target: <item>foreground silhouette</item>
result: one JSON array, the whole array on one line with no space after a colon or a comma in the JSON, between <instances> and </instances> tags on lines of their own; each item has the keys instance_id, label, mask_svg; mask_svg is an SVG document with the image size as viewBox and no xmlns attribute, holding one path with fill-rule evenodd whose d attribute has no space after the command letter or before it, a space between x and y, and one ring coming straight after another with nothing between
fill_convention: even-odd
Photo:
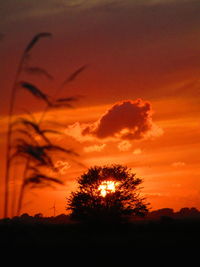
<instances>
[{"instance_id":1,"label":"foreground silhouette","mask_svg":"<svg viewBox=\"0 0 200 267\"><path fill-rule=\"evenodd\" d=\"M112 165L110 166L96 166L91 168L77 179L78 185L78 190L72 193L67 203L68 204L67 209L71 211L71 217L76 220L83 221L91 221L118 222L127 219L130 215L135 216L145 216L148 211L147 204L144 198L141 197L138 187L142 183L142 179L136 177L136 175L132 173L130 169L125 166L119 165Z\"/></svg>"},{"instance_id":2,"label":"foreground silhouette","mask_svg":"<svg viewBox=\"0 0 200 267\"><path fill-rule=\"evenodd\" d=\"M43 126L45 117L48 111L53 110L55 111L60 108L71 108L73 103L80 97L69 96L61 97L59 96L64 87L75 80L85 69L86 65L80 67L70 74L56 89L53 95L50 95L28 80L21 80L25 73L38 76L41 75L51 81L54 77L43 68L33 65L30 59L31 53L38 42L43 38L52 37L52 34L48 32L40 32L31 39L22 53L12 84L8 115L8 126L6 136L6 148L5 171L4 198L4 219L11 214L9 203L12 201L12 213L20 216L23 203L25 192L31 188L48 186L54 184L64 184L59 176L56 162L59 158L52 155L56 153L64 153L68 156L79 156L71 149L62 147L56 144L55 140L51 139L49 134L60 134L51 123L47 128ZM30 94L32 97L41 102L41 113L38 118L34 116L31 109L31 105L27 105L29 109L24 109L25 114L21 114L17 115L16 110L16 104L19 97L19 93L22 89ZM15 188L18 181L14 183L13 193L10 186L11 180L11 175L14 167L20 161L24 170L19 178L20 182L19 188ZM80 161L72 160L81 166ZM15 192L19 192L17 197L15 197ZM53 173L53 177L49 176L49 173ZM15 205L16 201L18 202L15 211Z\"/></svg>"},{"instance_id":3,"label":"foreground silhouette","mask_svg":"<svg viewBox=\"0 0 200 267\"><path fill-rule=\"evenodd\" d=\"M87 250L88 252L94 249L98 252L100 248L106 251L120 251L129 249L135 253L153 252L156 255L159 251L163 251L169 256L171 252L184 251L195 250L198 246L200 235L200 212L195 208L195 214L191 215L194 209L185 208L177 212L173 212L173 217L166 217L166 211L171 209L164 209L150 212L147 217L136 220L135 216L128 222L115 223L109 224L101 223L77 223L70 219L70 216L64 214L54 217L43 217L40 213L33 216L26 214L12 219L0 220L0 245L2 248L17 249L27 249L31 251L38 249L49 251L50 248L59 252L63 249L66 253L71 250L78 252ZM187 213L184 211L190 211Z\"/></svg>"}]
</instances>

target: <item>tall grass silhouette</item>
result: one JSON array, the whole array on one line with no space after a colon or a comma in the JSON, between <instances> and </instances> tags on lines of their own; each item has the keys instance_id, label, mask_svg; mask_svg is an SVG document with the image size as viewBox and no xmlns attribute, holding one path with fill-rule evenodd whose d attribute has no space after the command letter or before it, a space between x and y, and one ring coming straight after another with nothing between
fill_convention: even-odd
<instances>
[{"instance_id":1,"label":"tall grass silhouette","mask_svg":"<svg viewBox=\"0 0 200 267\"><path fill-rule=\"evenodd\" d=\"M79 68L69 75L56 91L53 97L50 97L37 86L25 80L20 80L21 74L25 72L36 75L42 75L51 80L54 78L45 69L35 66L27 66L27 59L35 45L43 38L52 37L52 34L48 32L43 32L35 35L23 51L16 73L12 87L8 117L7 143L6 152L5 184L4 205L4 218L8 217L9 208L11 168L15 159L18 158L23 159L24 167L17 205L17 215L19 215L22 207L25 189L29 186L33 187L50 185L52 183L62 184L62 181L56 177L52 177L43 172L43 168L49 168L55 172L57 171L52 156L52 152L59 152L75 156L79 155L72 150L61 147L52 143L48 136L49 133L59 133L52 129L43 129L41 124L46 114L49 109L56 109L62 107L72 107L72 102L76 101L78 97L71 97L59 98L58 96L60 91L69 83L75 80L78 75L85 69L85 66ZM28 109L26 112L29 116L28 118L21 116L14 120L14 110L18 89L23 89L29 93L34 97L44 103L45 107L38 121ZM78 160L77 163L81 164Z\"/></svg>"}]
</instances>

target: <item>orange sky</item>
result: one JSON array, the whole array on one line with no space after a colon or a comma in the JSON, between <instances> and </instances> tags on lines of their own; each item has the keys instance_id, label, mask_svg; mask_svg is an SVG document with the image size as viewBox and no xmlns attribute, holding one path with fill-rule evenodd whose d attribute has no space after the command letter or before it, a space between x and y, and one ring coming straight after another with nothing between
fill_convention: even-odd
<instances>
[{"instance_id":1,"label":"orange sky","mask_svg":"<svg viewBox=\"0 0 200 267\"><path fill-rule=\"evenodd\" d=\"M1 80L0 103L1 113L0 144L2 152L0 156L2 178L4 171L6 118L10 89L20 56L28 41L38 32L47 31L53 33L53 38L41 40L31 53L30 62L32 66L41 66L54 76L54 81L25 74L21 78L35 83L50 96L69 74L82 65L87 64L87 69L69 86L64 89L63 95L83 95L75 105L76 109L71 110L64 109L48 113L46 119L54 119L63 126L58 128L66 134L60 137L51 136L59 144L72 147L81 155L80 160L88 167L100 164L122 163L133 169L137 176L143 178L143 192L151 204L152 209L167 207L178 209L187 206L200 208L200 172L199 161L200 139L199 109L200 63L200 1L158 0L125 1L64 0L30 1L21 0L20 4L14 0L9 0L2 2L0 32L3 36L0 41L0 70ZM61 176L65 182L65 186L28 191L23 211L32 214L41 212L45 215L53 215L51 208L55 200L58 213L65 212L65 198L75 187L75 178L82 173L85 169L73 163L67 158L57 159L65 162ZM29 107L38 117L42 108L35 100L20 90L15 111L20 114L23 108ZM136 103L141 98L142 104L151 103L147 109L152 115L143 118ZM133 129L137 126L140 130L137 139L133 134ZM3 178L0 182L1 197L3 193ZM123 127L127 129L129 136L123 134ZM82 134L85 129L87 134Z\"/></svg>"}]
</instances>

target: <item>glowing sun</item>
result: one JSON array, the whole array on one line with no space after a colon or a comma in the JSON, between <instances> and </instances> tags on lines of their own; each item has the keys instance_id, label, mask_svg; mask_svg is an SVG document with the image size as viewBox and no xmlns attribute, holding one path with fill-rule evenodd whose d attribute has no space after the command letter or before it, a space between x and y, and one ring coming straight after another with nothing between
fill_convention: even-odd
<instances>
[{"instance_id":1,"label":"glowing sun","mask_svg":"<svg viewBox=\"0 0 200 267\"><path fill-rule=\"evenodd\" d=\"M104 181L99 185L98 189L100 192L100 194L103 198L104 197L109 193L113 193L117 190L116 189L117 182L111 181Z\"/></svg>"}]
</instances>

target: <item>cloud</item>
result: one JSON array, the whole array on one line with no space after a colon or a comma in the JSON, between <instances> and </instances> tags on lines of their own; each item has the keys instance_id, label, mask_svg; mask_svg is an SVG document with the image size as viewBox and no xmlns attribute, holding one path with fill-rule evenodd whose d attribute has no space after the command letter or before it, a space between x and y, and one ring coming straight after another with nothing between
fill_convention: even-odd
<instances>
[{"instance_id":1,"label":"cloud","mask_svg":"<svg viewBox=\"0 0 200 267\"><path fill-rule=\"evenodd\" d=\"M101 144L103 145L96 145L84 147L84 151L88 153L91 152L100 152L105 148L106 144Z\"/></svg>"},{"instance_id":2,"label":"cloud","mask_svg":"<svg viewBox=\"0 0 200 267\"><path fill-rule=\"evenodd\" d=\"M84 135L81 133L85 130L84 129L88 127L88 124L82 124L78 122L77 122L73 124L68 126L65 130L64 133L67 135L72 137L78 141L82 143L83 142L90 141L94 141L94 140L93 136L88 135Z\"/></svg>"},{"instance_id":3,"label":"cloud","mask_svg":"<svg viewBox=\"0 0 200 267\"><path fill-rule=\"evenodd\" d=\"M65 174L68 168L69 169L71 167L69 163L66 161L65 161L60 160L56 162L55 166L58 170L61 175Z\"/></svg>"},{"instance_id":4,"label":"cloud","mask_svg":"<svg viewBox=\"0 0 200 267\"><path fill-rule=\"evenodd\" d=\"M139 140L159 136L163 133L161 128L154 124L152 120L152 114L153 114L151 106L149 102L146 102L140 99L134 101L130 100L126 100L119 102L115 104L102 115L98 121L88 124L84 124L76 123L69 126L64 132L81 142L87 141L98 140L112 140L116 141L125 140L130 141L135 140Z\"/></svg>"},{"instance_id":5,"label":"cloud","mask_svg":"<svg viewBox=\"0 0 200 267\"><path fill-rule=\"evenodd\" d=\"M136 148L133 152L134 155L138 155L142 153L142 151L139 147L137 150Z\"/></svg>"},{"instance_id":6,"label":"cloud","mask_svg":"<svg viewBox=\"0 0 200 267\"><path fill-rule=\"evenodd\" d=\"M132 145L129 141L125 140L121 142L118 144L118 149L121 151L128 151L132 146Z\"/></svg>"},{"instance_id":7,"label":"cloud","mask_svg":"<svg viewBox=\"0 0 200 267\"><path fill-rule=\"evenodd\" d=\"M185 162L177 161L179 162L176 162L172 163L172 166L175 167L184 167L186 165Z\"/></svg>"}]
</instances>

